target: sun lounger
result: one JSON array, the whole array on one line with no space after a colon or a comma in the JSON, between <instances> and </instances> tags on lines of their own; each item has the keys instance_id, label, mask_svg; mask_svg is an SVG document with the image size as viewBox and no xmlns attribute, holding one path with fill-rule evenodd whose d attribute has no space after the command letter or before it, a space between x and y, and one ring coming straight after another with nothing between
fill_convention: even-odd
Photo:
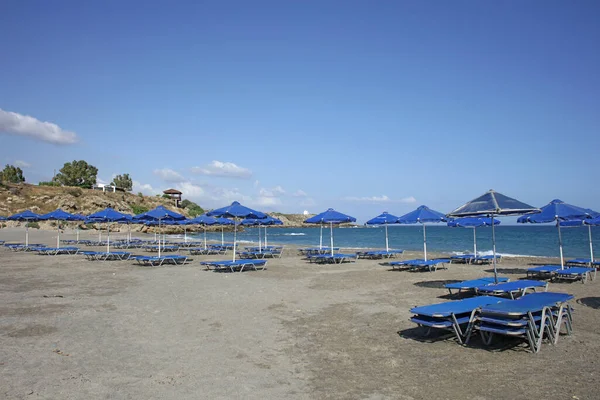
<instances>
[{"instance_id":1,"label":"sun lounger","mask_svg":"<svg viewBox=\"0 0 600 400\"><path fill-rule=\"evenodd\" d=\"M330 254L332 249L328 247L313 247L311 248L302 248L298 249L301 255L307 256L316 255ZM339 247L335 247L334 246L333 251L339 251Z\"/></svg>"},{"instance_id":2,"label":"sun lounger","mask_svg":"<svg viewBox=\"0 0 600 400\"><path fill-rule=\"evenodd\" d=\"M183 249L189 251L191 256L192 255L213 255L224 254L226 250L212 247L207 247L206 249L204 248L191 248Z\"/></svg>"},{"instance_id":3,"label":"sun lounger","mask_svg":"<svg viewBox=\"0 0 600 400\"><path fill-rule=\"evenodd\" d=\"M439 329L448 330L454 333L454 334L461 345L466 334L464 328L468 326L476 310L484 306L504 301L504 299L490 296L480 296L466 299L422 306L413 308L409 311L415 315L409 319L418 325L426 328L425 336L429 335L432 329Z\"/></svg>"},{"instance_id":4,"label":"sun lounger","mask_svg":"<svg viewBox=\"0 0 600 400\"><path fill-rule=\"evenodd\" d=\"M556 270L556 274L555 278L561 280L580 280L584 283L586 283L588 279L591 280L595 279L596 273L596 268L576 267L568 267L570 268L560 269Z\"/></svg>"},{"instance_id":5,"label":"sun lounger","mask_svg":"<svg viewBox=\"0 0 600 400\"><path fill-rule=\"evenodd\" d=\"M414 271L427 271L431 272L436 271L440 263L443 267L445 264L450 262L450 259L435 259L426 261L422 259L414 259L412 260L395 261L386 263L394 269L406 269Z\"/></svg>"},{"instance_id":6,"label":"sun lounger","mask_svg":"<svg viewBox=\"0 0 600 400\"><path fill-rule=\"evenodd\" d=\"M71 255L76 254L80 251L78 247L67 246L69 247L54 248L46 247L41 247L36 250L37 251L39 255L59 255L64 254Z\"/></svg>"},{"instance_id":7,"label":"sun lounger","mask_svg":"<svg viewBox=\"0 0 600 400\"><path fill-rule=\"evenodd\" d=\"M332 255L330 254L326 254L310 255L306 258L312 263L326 264L325 263L341 264L345 262L355 262L357 258L356 254L349 254L337 253Z\"/></svg>"},{"instance_id":8,"label":"sun lounger","mask_svg":"<svg viewBox=\"0 0 600 400\"><path fill-rule=\"evenodd\" d=\"M165 264L180 265L185 264L188 260L188 256L178 255L163 255L159 256L136 256L130 257L137 261L139 265L152 266L161 266Z\"/></svg>"},{"instance_id":9,"label":"sun lounger","mask_svg":"<svg viewBox=\"0 0 600 400\"><path fill-rule=\"evenodd\" d=\"M458 295L463 291L475 291L476 288L487 285L491 285L496 283L493 277L485 277L482 278L454 283L446 284L445 286L448 290L450 295L453 295L452 290L458 290ZM499 283L508 282L510 278L502 277L498 277L497 279Z\"/></svg>"},{"instance_id":10,"label":"sun lounger","mask_svg":"<svg viewBox=\"0 0 600 400\"><path fill-rule=\"evenodd\" d=\"M450 257L451 262L454 263L463 263L468 264L472 263L476 256L472 254L466 254L462 255L455 255Z\"/></svg>"},{"instance_id":11,"label":"sun lounger","mask_svg":"<svg viewBox=\"0 0 600 400\"><path fill-rule=\"evenodd\" d=\"M546 291L549 283L535 280L519 280L510 282L500 283L492 285L483 285L476 288L477 293L483 295L504 296L509 295L513 300L515 297L524 296L529 290L534 292L542 288Z\"/></svg>"},{"instance_id":12,"label":"sun lounger","mask_svg":"<svg viewBox=\"0 0 600 400\"><path fill-rule=\"evenodd\" d=\"M577 259L566 260L566 265L575 266L586 266L595 267L600 266L600 261L597 260L593 261L590 259L586 259L581 258Z\"/></svg>"},{"instance_id":13,"label":"sun lounger","mask_svg":"<svg viewBox=\"0 0 600 400\"><path fill-rule=\"evenodd\" d=\"M542 266L532 267L527 270L527 277L534 277L544 279L548 279L553 278L557 270L561 269L561 265L544 265Z\"/></svg>"},{"instance_id":14,"label":"sun lounger","mask_svg":"<svg viewBox=\"0 0 600 400\"><path fill-rule=\"evenodd\" d=\"M386 259L395 258L398 254L402 254L403 250L377 250L373 251L362 251L356 252L357 258L374 259Z\"/></svg>"},{"instance_id":15,"label":"sun lounger","mask_svg":"<svg viewBox=\"0 0 600 400\"><path fill-rule=\"evenodd\" d=\"M252 269L256 271L265 269L267 261L263 259L264 260L258 260L242 259L244 260L229 261L231 260L223 261L209 261L201 262L200 264L205 266L208 270L212 268L214 271L221 272L225 271L232 272L238 271L242 272L245 270Z\"/></svg>"},{"instance_id":16,"label":"sun lounger","mask_svg":"<svg viewBox=\"0 0 600 400\"><path fill-rule=\"evenodd\" d=\"M493 261L493 255L487 255L485 256L479 256L472 259L471 263L474 264L480 264L478 265L487 264L491 264ZM501 256L500 255L496 255L496 263L500 262L501 258Z\"/></svg>"},{"instance_id":17,"label":"sun lounger","mask_svg":"<svg viewBox=\"0 0 600 400\"><path fill-rule=\"evenodd\" d=\"M567 302L574 297L568 294L547 292L543 293L534 293L515 300L508 300L500 303L487 305L478 310L468 327L465 343L468 343L474 329L479 330L484 343L490 345L494 334L526 339L532 351L536 353L540 350L543 339L545 335L553 344L557 342L561 327L564 323L569 335L572 330L572 320L571 309Z\"/></svg>"}]
</instances>

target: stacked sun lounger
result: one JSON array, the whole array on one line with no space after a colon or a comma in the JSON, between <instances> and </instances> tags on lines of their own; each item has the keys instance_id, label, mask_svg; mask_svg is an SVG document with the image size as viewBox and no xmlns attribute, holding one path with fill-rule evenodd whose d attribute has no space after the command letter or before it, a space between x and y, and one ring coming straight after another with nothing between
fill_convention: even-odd
<instances>
[{"instance_id":1,"label":"stacked sun lounger","mask_svg":"<svg viewBox=\"0 0 600 400\"><path fill-rule=\"evenodd\" d=\"M432 272L437 270L440 266L445 268L445 264L450 263L450 259L443 258L445 259L436 259L430 260L416 259L410 260L396 261L390 262L386 264L392 267L392 269L396 269L400 270L405 269L413 271L427 271Z\"/></svg>"},{"instance_id":2,"label":"stacked sun lounger","mask_svg":"<svg viewBox=\"0 0 600 400\"><path fill-rule=\"evenodd\" d=\"M352 254L334 253L333 255L329 254L324 254L310 255L306 258L312 263L327 264L325 263L334 264L341 264L347 262L355 262L357 258L356 254Z\"/></svg>"},{"instance_id":3,"label":"stacked sun lounger","mask_svg":"<svg viewBox=\"0 0 600 400\"><path fill-rule=\"evenodd\" d=\"M217 272L233 272L237 271L242 272L245 270L264 270L266 267L267 260L247 259L241 259L243 260L230 261L232 260L220 261L206 261L199 263L207 268L205 269L212 269Z\"/></svg>"},{"instance_id":4,"label":"stacked sun lounger","mask_svg":"<svg viewBox=\"0 0 600 400\"><path fill-rule=\"evenodd\" d=\"M394 258L398 255L403 253L403 250L376 250L372 251L362 251L356 252L357 258L372 259L385 259Z\"/></svg>"},{"instance_id":5,"label":"stacked sun lounger","mask_svg":"<svg viewBox=\"0 0 600 400\"><path fill-rule=\"evenodd\" d=\"M505 300L500 298L491 296L480 296L461 300L453 301L412 308L410 312L414 314L409 320L426 329L423 335L428 336L433 329L437 329L448 330L453 332L458 342L462 344L467 333L466 329L471 321L476 310L484 306L500 302Z\"/></svg>"},{"instance_id":6,"label":"stacked sun lounger","mask_svg":"<svg viewBox=\"0 0 600 400\"><path fill-rule=\"evenodd\" d=\"M70 255L77 254L79 251L79 247L68 246L66 247L57 248L45 247L40 247L36 250L39 255L53 255L51 256L58 255Z\"/></svg>"},{"instance_id":7,"label":"stacked sun lounger","mask_svg":"<svg viewBox=\"0 0 600 400\"><path fill-rule=\"evenodd\" d=\"M183 249L190 252L190 255L213 255L224 254L226 250L208 246L207 248L200 247Z\"/></svg>"},{"instance_id":8,"label":"stacked sun lounger","mask_svg":"<svg viewBox=\"0 0 600 400\"><path fill-rule=\"evenodd\" d=\"M596 260L586 259L581 258L577 259L566 260L566 265L573 266L583 266L596 267L600 267L600 261Z\"/></svg>"},{"instance_id":9,"label":"stacked sun lounger","mask_svg":"<svg viewBox=\"0 0 600 400\"><path fill-rule=\"evenodd\" d=\"M9 249L13 251L33 252L46 247L46 245L42 244L31 244L27 245L20 243L8 243L4 244L4 246Z\"/></svg>"},{"instance_id":10,"label":"stacked sun lounger","mask_svg":"<svg viewBox=\"0 0 600 400\"><path fill-rule=\"evenodd\" d=\"M298 250L301 255L308 256L315 255L330 254L332 250L332 248L328 247L312 247L310 248L302 248L298 249ZM339 247L333 247L333 252L339 251Z\"/></svg>"},{"instance_id":11,"label":"stacked sun lounger","mask_svg":"<svg viewBox=\"0 0 600 400\"><path fill-rule=\"evenodd\" d=\"M492 255L487 255L483 256L478 256L472 259L471 262L473 264L478 264L482 265L483 264L491 264L493 261L494 256ZM496 255L496 262L499 263L502 257L500 255Z\"/></svg>"},{"instance_id":12,"label":"stacked sun lounger","mask_svg":"<svg viewBox=\"0 0 600 400\"><path fill-rule=\"evenodd\" d=\"M475 312L467 329L465 343L468 343L473 331L478 329L485 345L491 344L494 335L499 335L525 339L534 353L539 352L544 337L554 344L558 341L561 328L564 323L568 335L572 330L572 320L571 309L568 302L574 298L571 294L545 292L529 294L514 300L508 300L494 304L483 305Z\"/></svg>"},{"instance_id":13,"label":"stacked sun lounger","mask_svg":"<svg viewBox=\"0 0 600 400\"><path fill-rule=\"evenodd\" d=\"M544 265L542 266L532 267L527 270L527 277L534 277L542 279L561 280L580 280L585 283L589 280L594 280L596 276L596 268L578 267L567 267L563 269L560 265Z\"/></svg>"},{"instance_id":14,"label":"stacked sun lounger","mask_svg":"<svg viewBox=\"0 0 600 400\"><path fill-rule=\"evenodd\" d=\"M482 295L505 296L515 299L516 297L523 296L529 292L534 292L542 289L546 292L548 285L547 283L535 280L519 280L515 281L493 284L492 285L488 284L480 286L475 289L478 294Z\"/></svg>"},{"instance_id":15,"label":"stacked sun lounger","mask_svg":"<svg viewBox=\"0 0 600 400\"><path fill-rule=\"evenodd\" d=\"M132 254L128 252L118 251L107 252L85 251L81 251L78 253L85 256L88 260L93 261L118 261L129 260Z\"/></svg>"},{"instance_id":16,"label":"stacked sun lounger","mask_svg":"<svg viewBox=\"0 0 600 400\"><path fill-rule=\"evenodd\" d=\"M188 257L183 255L162 255L160 256L134 256L130 258L134 259L139 265L150 266L175 265L184 265L188 261Z\"/></svg>"},{"instance_id":17,"label":"stacked sun lounger","mask_svg":"<svg viewBox=\"0 0 600 400\"><path fill-rule=\"evenodd\" d=\"M458 263L469 264L473 262L473 260L477 257L473 254L463 254L461 255L455 255L450 257L451 262L454 263Z\"/></svg>"},{"instance_id":18,"label":"stacked sun lounger","mask_svg":"<svg viewBox=\"0 0 600 400\"><path fill-rule=\"evenodd\" d=\"M453 295L452 290L456 290L459 291L455 294L460 294L464 292L474 292L475 294L477 288L482 287L488 285L492 285L496 284L496 280L492 277L486 277L472 280L468 280L460 282L446 284L445 286L448 290L450 295ZM509 278L503 277L498 277L497 280L498 283L509 282Z\"/></svg>"},{"instance_id":19,"label":"stacked sun lounger","mask_svg":"<svg viewBox=\"0 0 600 400\"><path fill-rule=\"evenodd\" d=\"M166 245L162 246L156 245L146 245L141 247L143 248L143 249L150 252L158 252L160 248L161 252L174 252L179 250L179 246L175 245Z\"/></svg>"}]
</instances>

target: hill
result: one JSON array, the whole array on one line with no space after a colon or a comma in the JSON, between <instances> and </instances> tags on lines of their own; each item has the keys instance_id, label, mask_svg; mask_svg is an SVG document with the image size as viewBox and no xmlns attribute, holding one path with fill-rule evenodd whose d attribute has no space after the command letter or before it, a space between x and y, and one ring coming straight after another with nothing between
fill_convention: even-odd
<instances>
[{"instance_id":1,"label":"hill","mask_svg":"<svg viewBox=\"0 0 600 400\"><path fill-rule=\"evenodd\" d=\"M137 214L156 207L162 205L187 217L191 217L187 209L175 208L173 201L159 196L142 196L127 192L104 192L97 190L67 187L38 186L27 184L0 184L0 215L7 216L29 209L35 213L44 214L59 208L71 213L89 214L110 207L118 211L130 214ZM285 227L294 227L303 226L302 221L308 217L301 214L291 214L271 213L283 221ZM50 228L54 223L40 223L41 228ZM173 228L174 232L180 229Z\"/></svg>"}]
</instances>

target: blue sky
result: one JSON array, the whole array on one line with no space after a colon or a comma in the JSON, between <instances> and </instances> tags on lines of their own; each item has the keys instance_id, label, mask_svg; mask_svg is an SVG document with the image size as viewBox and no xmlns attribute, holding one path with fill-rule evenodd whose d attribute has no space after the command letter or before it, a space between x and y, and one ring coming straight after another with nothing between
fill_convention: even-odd
<instances>
[{"instance_id":1,"label":"blue sky","mask_svg":"<svg viewBox=\"0 0 600 400\"><path fill-rule=\"evenodd\" d=\"M152 194L173 186L204 207L217 208L235 200L264 211L319 212L331 207L364 220L386 210L399 216L423 204L446 213L491 188L539 207L555 198L600 210L596 155L600 144L600 54L598 50L600 3L594 1L412 2L394 1L307 1L148 2L10 1L3 2L0 24L3 46L0 80L0 162L21 164L28 182L47 180L66 162L81 158L98 167L100 180L110 181L114 174L130 173L136 183L134 190Z\"/></svg>"}]
</instances>

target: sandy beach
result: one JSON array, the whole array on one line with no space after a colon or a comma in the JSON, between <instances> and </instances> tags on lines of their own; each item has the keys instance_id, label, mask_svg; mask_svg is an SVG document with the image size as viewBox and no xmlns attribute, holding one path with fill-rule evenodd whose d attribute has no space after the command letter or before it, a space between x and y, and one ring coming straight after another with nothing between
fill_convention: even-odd
<instances>
[{"instance_id":1,"label":"sandy beach","mask_svg":"<svg viewBox=\"0 0 600 400\"><path fill-rule=\"evenodd\" d=\"M598 399L597 368L600 354L599 283L550 283L549 290L574 294L574 334L561 337L556 346L545 343L539 354L532 354L524 343L503 340L503 346L485 347L478 338L469 347L444 337L424 338L409 320L411 307L448 300L443 283L490 275L490 266L452 265L432 273L397 272L368 259L341 265L317 265L308 263L289 247L281 259L268 260L267 270L225 274L203 270L198 261L225 258L229 256L195 256L187 266L139 267L132 261L92 262L79 255L50 257L1 249L0 259L0 397L8 399L479 399ZM528 264L556 260L504 259L499 266L499 274L514 280L524 277ZM55 231L33 231L30 241L55 245ZM21 242L25 236L22 229L0 229L0 240ZM420 255L407 253L403 259Z\"/></svg>"}]
</instances>

